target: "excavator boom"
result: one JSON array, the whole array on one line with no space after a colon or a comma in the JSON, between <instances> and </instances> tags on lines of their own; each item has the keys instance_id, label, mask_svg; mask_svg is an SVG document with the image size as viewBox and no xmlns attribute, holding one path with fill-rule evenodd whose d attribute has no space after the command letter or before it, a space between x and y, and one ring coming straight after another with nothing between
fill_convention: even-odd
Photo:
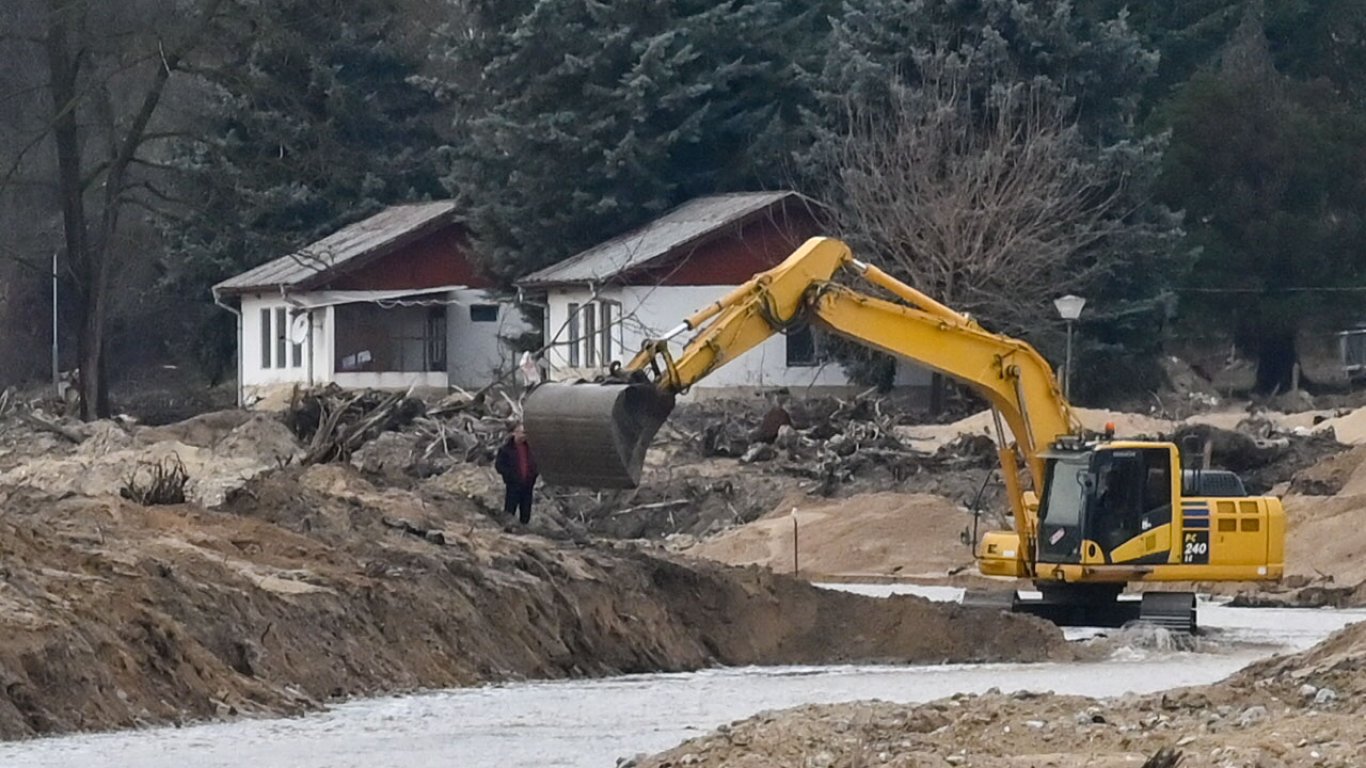
<instances>
[{"instance_id":1,"label":"excavator boom","mask_svg":"<svg viewBox=\"0 0 1366 768\"><path fill-rule=\"evenodd\" d=\"M830 238L812 238L775 268L763 272L688 318L663 338L647 341L633 360L602 382L540 385L528 398L524 413L526 428L546 480L556 484L601 487L634 487L639 481L645 449L672 409L674 398L721 366L797 322L809 321L856 342L915 361L973 387L996 408L1010 428L1036 489L1042 487L1042 449L1059 436L1079 431L1046 361L1028 344L984 330L972 320L868 264L855 260L846 244ZM843 270L901 300L893 301L865 294L833 280ZM668 347L672 338L695 332L676 357ZM1000 455L1008 468L1015 467L1015 450L1003 442ZM1018 522L1027 522L1019 492L1011 492Z\"/></svg>"}]
</instances>

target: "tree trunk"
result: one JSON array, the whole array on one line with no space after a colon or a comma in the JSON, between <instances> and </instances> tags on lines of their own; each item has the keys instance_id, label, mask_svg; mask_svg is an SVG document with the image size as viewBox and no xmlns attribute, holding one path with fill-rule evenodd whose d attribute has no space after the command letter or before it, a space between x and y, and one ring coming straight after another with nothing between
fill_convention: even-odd
<instances>
[{"instance_id":1,"label":"tree trunk","mask_svg":"<svg viewBox=\"0 0 1366 768\"><path fill-rule=\"evenodd\" d=\"M1259 336L1257 344L1257 365L1255 391L1260 394L1284 393L1290 390L1294 369L1297 359L1295 336L1294 332L1264 332Z\"/></svg>"},{"instance_id":2,"label":"tree trunk","mask_svg":"<svg viewBox=\"0 0 1366 768\"><path fill-rule=\"evenodd\" d=\"M80 60L70 46L71 14L76 12L74 4L50 0L48 10L48 24L45 45L49 68L53 113L53 138L58 163L58 184L62 207L67 266L80 299L81 311L78 328L81 405L81 418L89 420L109 413L102 372L103 325L102 286L98 285L95 255L92 251L87 223L81 164L82 154L77 109L79 97L77 87Z\"/></svg>"},{"instance_id":3,"label":"tree trunk","mask_svg":"<svg viewBox=\"0 0 1366 768\"><path fill-rule=\"evenodd\" d=\"M108 388L105 374L104 335L104 317L102 294L98 291L92 291L85 301L82 310L82 320L78 335L78 345L80 372L81 418L88 421L109 416L111 412L108 395Z\"/></svg>"}]
</instances>

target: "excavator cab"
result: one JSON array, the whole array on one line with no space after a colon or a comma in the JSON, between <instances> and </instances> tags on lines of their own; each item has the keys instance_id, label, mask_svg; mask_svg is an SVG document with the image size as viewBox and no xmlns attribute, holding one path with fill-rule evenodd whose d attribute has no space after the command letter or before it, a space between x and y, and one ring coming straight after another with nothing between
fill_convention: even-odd
<instances>
[{"instance_id":1,"label":"excavator cab","mask_svg":"<svg viewBox=\"0 0 1366 768\"><path fill-rule=\"evenodd\" d=\"M1071 451L1055 450L1045 454L1047 473L1040 508L1040 540L1038 550L1040 563L1113 564L1145 564L1169 561L1173 499L1179 493L1174 483L1175 450L1167 443L1121 443Z\"/></svg>"}]
</instances>

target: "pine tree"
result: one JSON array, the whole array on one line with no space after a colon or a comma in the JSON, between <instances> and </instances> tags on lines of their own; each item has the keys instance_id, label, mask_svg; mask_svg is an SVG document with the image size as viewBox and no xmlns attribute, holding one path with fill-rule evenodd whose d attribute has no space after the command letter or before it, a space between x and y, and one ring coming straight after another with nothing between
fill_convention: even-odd
<instances>
[{"instance_id":1,"label":"pine tree","mask_svg":"<svg viewBox=\"0 0 1366 768\"><path fill-rule=\"evenodd\" d=\"M1203 249L1189 285L1189 321L1225 331L1258 357L1256 388L1264 394L1288 389L1297 359L1296 338L1298 331L1358 319L1359 294L1352 291L1366 282L1366 260L1359 245L1366 234L1366 115L1336 84L1325 79L1306 83L1283 74L1278 68L1260 18L1250 13L1215 67L1194 77L1162 115L1174 133L1161 186L1166 199L1187 209L1192 240Z\"/></svg>"},{"instance_id":2,"label":"pine tree","mask_svg":"<svg viewBox=\"0 0 1366 768\"><path fill-rule=\"evenodd\" d=\"M442 196L436 157L441 143L432 126L440 104L420 79L422 59L400 46L395 5L389 0L278 0L233 0L227 13L244 21L233 29L239 37L226 47L237 56L198 73L207 107L201 139L182 143L175 160L187 177L187 187L203 200L188 217L165 223L168 240L165 280L167 288L208 300L211 284L314 240L391 203ZM220 312L206 306L191 322L201 324L186 335L198 342L203 361L220 374L232 352L231 328Z\"/></svg>"},{"instance_id":3,"label":"pine tree","mask_svg":"<svg viewBox=\"0 0 1366 768\"><path fill-rule=\"evenodd\" d=\"M782 185L788 170L783 161L803 91L795 79L794 56L813 54L812 36L826 25L819 5L798 7L780 0L660 3L634 0L607 3L594 0L484 0L475 4L474 34L453 40L448 61L459 107L449 187L467 203L470 220L494 271L507 278L544 266L638 224L695 195L738 189Z\"/></svg>"}]
</instances>

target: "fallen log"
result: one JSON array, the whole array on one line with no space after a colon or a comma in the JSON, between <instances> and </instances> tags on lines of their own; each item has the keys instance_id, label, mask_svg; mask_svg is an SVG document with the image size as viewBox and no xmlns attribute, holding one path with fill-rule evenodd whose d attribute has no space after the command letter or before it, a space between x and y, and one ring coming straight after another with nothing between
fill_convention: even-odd
<instances>
[{"instance_id":1,"label":"fallen log","mask_svg":"<svg viewBox=\"0 0 1366 768\"><path fill-rule=\"evenodd\" d=\"M33 428L40 431L56 435L75 444L81 444L86 436L55 423L46 420L26 411L21 410L16 412L21 421Z\"/></svg>"}]
</instances>

